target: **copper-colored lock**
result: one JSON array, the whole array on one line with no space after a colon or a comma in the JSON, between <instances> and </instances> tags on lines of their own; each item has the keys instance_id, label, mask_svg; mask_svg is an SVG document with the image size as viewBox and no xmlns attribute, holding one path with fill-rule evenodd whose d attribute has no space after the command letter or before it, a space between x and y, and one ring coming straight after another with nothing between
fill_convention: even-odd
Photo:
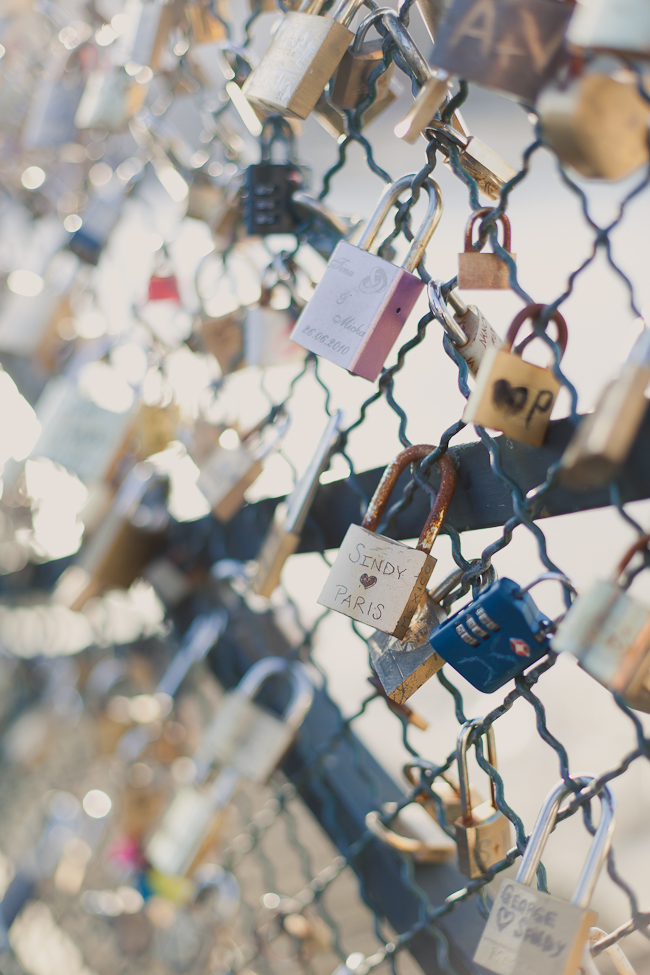
<instances>
[{"instance_id":1,"label":"copper-colored lock","mask_svg":"<svg viewBox=\"0 0 650 975\"><path fill-rule=\"evenodd\" d=\"M368 97L368 78L371 73L383 60L383 39L365 40L368 31L375 22L384 18L385 10L379 10L364 19L358 30L353 43L346 51L337 69L330 87L330 99L341 110L353 110ZM375 80L376 94L373 102L383 100L389 90L394 67L392 62L385 72Z\"/></svg>"},{"instance_id":2,"label":"copper-colored lock","mask_svg":"<svg viewBox=\"0 0 650 975\"><path fill-rule=\"evenodd\" d=\"M459 254L458 269L458 288L463 289L509 289L509 266L495 253L486 253L481 250L473 250L472 237L474 225L477 220L485 217L491 212L490 208L482 208L471 215L466 228L465 235L464 252ZM503 229L503 247L514 260L516 256L511 253L511 230L509 218L503 214L496 219L501 221ZM482 243L481 248L486 244Z\"/></svg>"},{"instance_id":3,"label":"copper-colored lock","mask_svg":"<svg viewBox=\"0 0 650 975\"><path fill-rule=\"evenodd\" d=\"M549 369L523 361L522 356L523 349L535 336L526 337L514 353L512 348L517 334L524 321L538 317L545 307L539 304L530 304L515 317L509 328L502 348L487 350L478 373L476 386L469 399L463 415L463 421L502 431L507 437L540 447L546 435L552 409L562 384ZM566 322L556 309L551 318L557 327L560 358L564 352L568 336Z\"/></svg>"},{"instance_id":4,"label":"copper-colored lock","mask_svg":"<svg viewBox=\"0 0 650 975\"><path fill-rule=\"evenodd\" d=\"M212 319L203 320L201 327L201 342L205 349L214 355L218 362L223 376L245 366L243 354L244 348L243 323L244 312L239 308L237 311Z\"/></svg>"}]
</instances>

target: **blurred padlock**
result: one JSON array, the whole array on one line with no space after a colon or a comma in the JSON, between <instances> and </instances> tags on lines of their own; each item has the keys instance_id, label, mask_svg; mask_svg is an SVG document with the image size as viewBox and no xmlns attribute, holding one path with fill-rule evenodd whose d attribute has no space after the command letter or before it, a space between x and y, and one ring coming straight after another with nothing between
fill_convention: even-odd
<instances>
[{"instance_id":1,"label":"blurred padlock","mask_svg":"<svg viewBox=\"0 0 650 975\"><path fill-rule=\"evenodd\" d=\"M449 291L446 300L442 297L442 282L431 280L427 286L430 309L436 320L440 323L461 357L467 362L469 371L472 376L476 375L486 353L489 349L498 349L502 345L501 340L477 306L473 305L467 306L454 289Z\"/></svg>"}]
</instances>

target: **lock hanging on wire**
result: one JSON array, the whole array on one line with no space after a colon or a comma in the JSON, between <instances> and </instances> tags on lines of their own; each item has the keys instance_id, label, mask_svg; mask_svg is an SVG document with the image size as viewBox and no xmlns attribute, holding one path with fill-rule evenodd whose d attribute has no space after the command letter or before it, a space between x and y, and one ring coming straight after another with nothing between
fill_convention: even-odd
<instances>
[{"instance_id":1,"label":"lock hanging on wire","mask_svg":"<svg viewBox=\"0 0 650 975\"><path fill-rule=\"evenodd\" d=\"M390 186L382 196L356 247L343 240L338 244L312 297L300 316L292 335L293 341L355 374L373 382L379 375L386 358L398 337L425 283L413 273L420 262L442 215L442 200L438 185L428 178L424 184L429 200L426 216L414 238L400 268L369 251L391 207L405 190L410 189L414 176L405 176Z\"/></svg>"},{"instance_id":2,"label":"lock hanging on wire","mask_svg":"<svg viewBox=\"0 0 650 975\"><path fill-rule=\"evenodd\" d=\"M405 637L412 618L425 592L425 588L436 561L429 553L441 529L456 486L457 474L456 467L450 455L445 453L436 462L441 472L441 485L415 549L377 533L377 526L401 474L409 464L422 460L436 448L430 445L414 445L403 450L386 469L369 505L361 526L350 525L318 600L320 604L401 639Z\"/></svg>"},{"instance_id":3,"label":"lock hanging on wire","mask_svg":"<svg viewBox=\"0 0 650 975\"><path fill-rule=\"evenodd\" d=\"M464 251L458 257L458 289L508 289L510 285L509 278L510 270L507 264L495 253L484 253L481 248L474 250L472 243L473 228L476 221L485 217L491 212L490 208L482 208L471 215L465 231ZM511 232L510 221L505 213L497 218L502 224L503 232L503 249L515 260L517 256L511 253Z\"/></svg>"},{"instance_id":4,"label":"lock hanging on wire","mask_svg":"<svg viewBox=\"0 0 650 975\"><path fill-rule=\"evenodd\" d=\"M355 110L368 96L368 79L373 70L383 61L383 38L367 41L366 36L369 30L378 20L383 21L385 10L381 9L374 11L359 24L353 43L345 52L331 82L329 96L333 104L341 110ZM381 104L381 110L389 104L396 96L392 94L390 85L394 69L394 61L375 81L376 93L372 105Z\"/></svg>"},{"instance_id":5,"label":"lock hanging on wire","mask_svg":"<svg viewBox=\"0 0 650 975\"><path fill-rule=\"evenodd\" d=\"M548 794L529 837L515 880L503 879L473 960L497 975L511 975L513 971L535 972L541 975L576 975L590 931L597 916L589 905L600 872L608 854L616 820L616 801L608 785L604 785L598 793L601 807L601 817L592 843L570 903L549 894L532 888L546 843L556 823L561 802L567 796L575 795L573 785L584 789L594 781L591 777L583 776L566 782L561 780Z\"/></svg>"},{"instance_id":6,"label":"lock hanging on wire","mask_svg":"<svg viewBox=\"0 0 650 975\"><path fill-rule=\"evenodd\" d=\"M449 291L446 302L442 295L442 282L431 280L427 286L430 310L437 321L441 324L449 339L463 359L467 362L470 374L475 377L486 353L490 349L500 349L501 340L481 311L476 305L467 305L453 289Z\"/></svg>"},{"instance_id":7,"label":"lock hanging on wire","mask_svg":"<svg viewBox=\"0 0 650 975\"><path fill-rule=\"evenodd\" d=\"M244 188L244 198L247 232L251 235L262 235L294 233L296 222L292 207L292 196L295 191L304 188L306 171L298 165L295 155L294 138L292 128L283 118L271 117L264 122L260 139L261 149L261 161L247 168ZM286 147L286 160L282 163L272 163L272 146L279 141Z\"/></svg>"},{"instance_id":8,"label":"lock hanging on wire","mask_svg":"<svg viewBox=\"0 0 650 975\"><path fill-rule=\"evenodd\" d=\"M421 803L414 802L404 806L397 813L398 803L394 802L383 803L380 811L373 810L366 815L365 822L366 826L375 837L387 845L401 852L410 854L417 863L442 863L454 856L454 843L443 831L435 819ZM382 821L382 817L393 817L389 827Z\"/></svg>"},{"instance_id":9,"label":"lock hanging on wire","mask_svg":"<svg viewBox=\"0 0 650 975\"><path fill-rule=\"evenodd\" d=\"M422 789L415 797L416 801L423 805L429 814L448 831L453 829L455 823L463 814L459 785L452 780L447 773L441 773L432 781L431 790ZM403 774L412 787L419 785L416 770L433 770L433 764L423 759L415 759L403 766ZM470 783L469 788L469 802L472 809L481 805L483 801L476 789ZM442 807L442 811L444 818L441 822L439 807L436 797Z\"/></svg>"}]
</instances>

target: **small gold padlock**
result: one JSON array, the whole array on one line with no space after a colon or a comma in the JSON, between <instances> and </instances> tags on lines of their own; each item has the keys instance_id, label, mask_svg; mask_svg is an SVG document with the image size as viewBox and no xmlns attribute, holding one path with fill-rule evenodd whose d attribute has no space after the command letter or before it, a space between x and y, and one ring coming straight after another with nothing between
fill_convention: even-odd
<instances>
[{"instance_id":1,"label":"small gold padlock","mask_svg":"<svg viewBox=\"0 0 650 975\"><path fill-rule=\"evenodd\" d=\"M521 356L524 348L535 336L528 336L514 352L512 348L515 338L522 324L529 319L533 320L541 314L545 306L540 304L530 304L517 314L509 328L502 349L488 349L479 370L476 386L469 398L463 416L464 423L473 423L503 432L506 436L535 446L542 446L550 419L550 415L562 383L554 376L550 368L543 368L524 361ZM566 322L556 309L551 318L557 328L557 343L562 359L568 336Z\"/></svg>"},{"instance_id":2,"label":"small gold padlock","mask_svg":"<svg viewBox=\"0 0 650 975\"><path fill-rule=\"evenodd\" d=\"M395 801L382 804L381 813L375 810L367 814L365 819L366 827L381 841L399 851L411 854L417 863L439 863L450 859L454 852L454 843L444 832L435 820L419 802L413 802L405 806L397 812L398 805ZM392 829L382 822L382 816L395 816L392 822Z\"/></svg>"},{"instance_id":3,"label":"small gold padlock","mask_svg":"<svg viewBox=\"0 0 650 975\"><path fill-rule=\"evenodd\" d=\"M491 208L483 208L474 212L469 219L465 233L464 253L459 254L458 267L458 288L463 289L506 289L510 288L509 277L510 271L508 265L495 253L486 253L482 251L485 241L478 250L473 250L472 235L475 222L491 213ZM505 213L496 218L501 222L503 229L503 247L514 260L517 256L511 253L511 232L510 221Z\"/></svg>"},{"instance_id":4,"label":"small gold padlock","mask_svg":"<svg viewBox=\"0 0 650 975\"><path fill-rule=\"evenodd\" d=\"M383 17L385 10L379 10L374 12L361 23L352 45L346 50L333 78L330 88L330 99L336 107L342 110L353 110L368 97L368 80L370 73L383 61L383 39L365 40L368 31L375 22ZM375 80L376 94L373 103L384 99L390 88L390 84L395 62L391 62L386 71Z\"/></svg>"},{"instance_id":5,"label":"small gold padlock","mask_svg":"<svg viewBox=\"0 0 650 975\"><path fill-rule=\"evenodd\" d=\"M445 773L440 773L432 783L431 793L424 788L415 797L416 801L423 805L427 811L436 821L440 823L440 817L438 804L432 796L432 791L439 800L442 806L445 826L453 828L453 824L462 816L462 807L459 786ZM404 765L403 772L411 786L416 787L419 781L415 769L425 770L434 768L433 764L423 759L418 759ZM470 785L469 793L471 808L479 806L483 801L477 791Z\"/></svg>"},{"instance_id":6,"label":"small gold padlock","mask_svg":"<svg viewBox=\"0 0 650 975\"><path fill-rule=\"evenodd\" d=\"M237 310L215 318L204 319L201 324L200 331L201 345L215 357L224 376L244 366L244 336L243 331L244 309Z\"/></svg>"}]
</instances>

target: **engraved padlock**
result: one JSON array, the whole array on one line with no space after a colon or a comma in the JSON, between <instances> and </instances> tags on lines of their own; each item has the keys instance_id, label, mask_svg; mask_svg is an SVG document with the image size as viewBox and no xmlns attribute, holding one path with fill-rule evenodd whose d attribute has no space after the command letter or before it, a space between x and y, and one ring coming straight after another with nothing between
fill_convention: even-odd
<instances>
[{"instance_id":1,"label":"engraved padlock","mask_svg":"<svg viewBox=\"0 0 650 975\"><path fill-rule=\"evenodd\" d=\"M570 903L533 887L545 845L556 823L561 802L565 797L575 795L575 787L583 789L593 784L594 778L584 776L567 781L561 780L547 795L528 840L515 880L503 879L474 956L474 962L499 975L510 975L515 971L534 972L544 975L576 975L589 935L589 931L597 916L589 905L600 872L606 860L615 826L616 801L608 785L604 785L598 793L601 809L600 821Z\"/></svg>"},{"instance_id":2,"label":"engraved padlock","mask_svg":"<svg viewBox=\"0 0 650 975\"><path fill-rule=\"evenodd\" d=\"M365 822L366 826L379 840L397 850L411 855L417 863L439 863L450 859L455 852L454 843L444 832L435 820L420 803L414 802L404 806L397 813L398 803L394 802L383 803L380 811L373 810L366 815ZM382 821L382 817L393 817L389 827Z\"/></svg>"},{"instance_id":3,"label":"engraved padlock","mask_svg":"<svg viewBox=\"0 0 650 975\"><path fill-rule=\"evenodd\" d=\"M403 450L386 469L369 505L361 525L350 525L318 600L319 604L402 639L406 636L410 622L419 605L436 560L428 553L441 529L456 486L457 474L455 463L447 452L436 461L441 473L441 485L415 549L377 533L377 526L401 474L409 464L422 460L436 448L429 445L414 445Z\"/></svg>"},{"instance_id":4,"label":"engraved padlock","mask_svg":"<svg viewBox=\"0 0 650 975\"><path fill-rule=\"evenodd\" d=\"M464 252L458 255L458 287L462 289L506 289L510 287L509 277L510 270L507 264L495 253L487 253L482 250L487 240L477 250L473 249L472 235L475 222L491 213L490 208L483 208L474 212L470 217L465 231ZM510 221L506 214L502 214L498 219L501 223L503 230L503 248L514 260L517 256L511 253L511 232Z\"/></svg>"},{"instance_id":5,"label":"engraved padlock","mask_svg":"<svg viewBox=\"0 0 650 975\"><path fill-rule=\"evenodd\" d=\"M450 290L445 301L442 294L442 282L431 280L427 286L430 309L435 318L441 325L458 352L467 363L470 374L475 377L488 349L497 349L501 347L501 340L478 307L474 305L467 305L454 290Z\"/></svg>"},{"instance_id":6,"label":"engraved padlock","mask_svg":"<svg viewBox=\"0 0 650 975\"><path fill-rule=\"evenodd\" d=\"M475 180L479 191L492 199L500 199L501 189L517 175L517 171L489 147L470 133L459 110L455 110L450 124L436 119L431 120L425 130L425 135L428 140L435 134L440 149L446 156L445 165L453 169L451 157L453 147L458 151L458 165Z\"/></svg>"},{"instance_id":7,"label":"engraved padlock","mask_svg":"<svg viewBox=\"0 0 650 975\"><path fill-rule=\"evenodd\" d=\"M562 61L564 37L573 6L550 0L522 0L514 8L508 0L493 0L488 9L483 0L454 0L446 10L437 31L431 63L463 79L516 96L531 105L541 88L553 77Z\"/></svg>"},{"instance_id":8,"label":"engraved padlock","mask_svg":"<svg viewBox=\"0 0 650 975\"><path fill-rule=\"evenodd\" d=\"M650 12L646 5L635 0L619 0L613 4L610 0L578 0L574 7L572 16L566 34L567 43L577 54L586 51L605 52L628 56L646 58L650 55Z\"/></svg>"},{"instance_id":9,"label":"engraved padlock","mask_svg":"<svg viewBox=\"0 0 650 975\"><path fill-rule=\"evenodd\" d=\"M314 108L328 81L336 69L354 36L348 26L363 0L340 0L328 16L318 16L323 0L304 0L298 10L285 13L281 23L260 63L249 75L242 90L252 104L266 111L297 118L306 119Z\"/></svg>"},{"instance_id":10,"label":"engraved padlock","mask_svg":"<svg viewBox=\"0 0 650 975\"><path fill-rule=\"evenodd\" d=\"M267 236L271 234L293 233L297 224L292 205L292 196L295 191L303 188L305 181L305 173L297 163L295 156L293 131L286 120L276 117L267 119L264 123L260 139L261 151L261 160L247 168L243 194L247 234ZM272 163L272 145L280 141L286 148L286 162Z\"/></svg>"},{"instance_id":11,"label":"engraved padlock","mask_svg":"<svg viewBox=\"0 0 650 975\"><path fill-rule=\"evenodd\" d=\"M650 107L638 90L639 81L635 72L619 70L613 76L595 69L546 88L540 97L537 109L543 139L557 155L562 164L571 166L581 175L587 178L610 180L623 179L647 164L649 158L647 136Z\"/></svg>"},{"instance_id":12,"label":"engraved padlock","mask_svg":"<svg viewBox=\"0 0 650 975\"><path fill-rule=\"evenodd\" d=\"M501 349L487 351L477 377L476 386L469 398L463 416L463 421L502 431L507 437L538 447L542 445L549 425L551 412L562 384L549 368L543 368L523 360L522 352L535 335L529 335L513 352L513 345L521 325L529 319L533 320L541 314L545 306L538 304L531 304L522 309L512 321ZM566 322L556 309L551 317L557 328L557 344L561 358L565 350L568 336Z\"/></svg>"},{"instance_id":13,"label":"engraved padlock","mask_svg":"<svg viewBox=\"0 0 650 975\"><path fill-rule=\"evenodd\" d=\"M413 240L401 268L369 252L383 222L402 192L410 188L414 176L404 176L385 191L357 246L344 241L339 242L312 297L300 316L292 335L293 341L355 374L372 381L377 378L424 285L423 281L413 273L420 261L442 214L442 201L438 185L428 178L424 183L429 199L428 209L423 223Z\"/></svg>"},{"instance_id":14,"label":"engraved padlock","mask_svg":"<svg viewBox=\"0 0 650 975\"><path fill-rule=\"evenodd\" d=\"M578 596L559 625L550 645L555 652L569 651L577 657L582 668L604 686L619 693L632 708L650 713L650 609L627 594L627 568L635 554L646 551L649 536L643 536L626 552L611 579L597 581L588 591Z\"/></svg>"},{"instance_id":15,"label":"engraved padlock","mask_svg":"<svg viewBox=\"0 0 650 975\"><path fill-rule=\"evenodd\" d=\"M505 858L509 848L511 833L509 820L497 809L495 782L490 776L491 799L472 808L471 801L467 757L468 742L474 728L482 723L482 719L473 719L465 724L459 733L456 758L459 780L461 814L454 824L455 835L458 848L458 863L460 872L472 879L482 875L489 867ZM496 770L496 745L493 726L489 725L485 732L489 764Z\"/></svg>"},{"instance_id":16,"label":"engraved padlock","mask_svg":"<svg viewBox=\"0 0 650 975\"><path fill-rule=\"evenodd\" d=\"M383 39L367 41L366 36L371 26L378 20L383 20L385 10L378 10L369 15L359 26L353 43L346 51L331 82L329 96L333 104L341 110L353 110L369 97L368 77L383 60ZM390 98L390 84L395 64L391 62L387 69L375 81L376 92L373 102L385 102L387 97L392 101L395 96Z\"/></svg>"},{"instance_id":17,"label":"engraved padlock","mask_svg":"<svg viewBox=\"0 0 650 975\"><path fill-rule=\"evenodd\" d=\"M648 403L645 391L650 381L650 330L644 327L619 375L604 388L593 412L582 418L562 456L558 473L562 482L574 490L590 490L605 484L613 479L617 470L626 460L647 411Z\"/></svg>"}]
</instances>

